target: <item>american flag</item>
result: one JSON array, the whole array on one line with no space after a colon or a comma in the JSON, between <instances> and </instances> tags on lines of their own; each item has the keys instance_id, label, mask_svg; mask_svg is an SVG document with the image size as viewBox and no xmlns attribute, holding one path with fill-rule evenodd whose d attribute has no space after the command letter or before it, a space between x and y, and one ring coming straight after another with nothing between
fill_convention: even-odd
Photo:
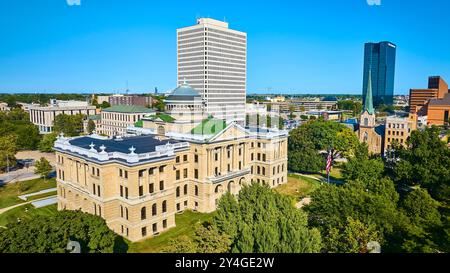
<instances>
[{"instance_id":1,"label":"american flag","mask_svg":"<svg viewBox=\"0 0 450 273\"><path fill-rule=\"evenodd\" d=\"M328 176L331 170L332 164L332 155L331 151L329 151L327 161L326 168L327 174Z\"/></svg>"}]
</instances>

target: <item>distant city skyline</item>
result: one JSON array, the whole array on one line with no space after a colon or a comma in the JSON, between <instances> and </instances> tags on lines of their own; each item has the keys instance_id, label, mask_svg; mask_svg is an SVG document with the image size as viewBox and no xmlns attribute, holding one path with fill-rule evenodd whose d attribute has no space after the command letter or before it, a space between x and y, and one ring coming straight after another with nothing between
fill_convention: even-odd
<instances>
[{"instance_id":1,"label":"distant city skyline","mask_svg":"<svg viewBox=\"0 0 450 273\"><path fill-rule=\"evenodd\" d=\"M380 5L368 5L367 0L337 1L276 1L259 2L255 13L255 2L231 0L223 3L214 3L206 0L190 1L175 0L170 6L166 1L149 1L137 0L130 3L112 0L106 4L102 1L81 1L79 5L68 5L66 0L50 1L35 1L16 0L0 9L0 34L3 41L0 45L0 93L16 92L27 93L60 93L125 92L127 85L131 93L153 92L156 86L160 93L175 89L177 81L176 29L191 25L197 17L208 17L227 21L232 29L238 29L248 33L247 94L260 93L303 94L361 94L363 79L364 44L368 42L391 41L398 46L394 94L407 95L410 88L426 87L425 79L430 76L440 76L450 79L450 30L446 19L450 3L444 0L427 1L413 0L408 2L384 0ZM427 20L413 20L429 13Z\"/></svg>"}]
</instances>

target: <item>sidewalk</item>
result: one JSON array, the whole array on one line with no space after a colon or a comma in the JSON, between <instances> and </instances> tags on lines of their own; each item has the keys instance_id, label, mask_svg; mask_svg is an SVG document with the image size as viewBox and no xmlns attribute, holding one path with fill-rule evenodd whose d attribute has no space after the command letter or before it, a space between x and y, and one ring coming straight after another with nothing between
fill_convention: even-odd
<instances>
[{"instance_id":1,"label":"sidewalk","mask_svg":"<svg viewBox=\"0 0 450 273\"><path fill-rule=\"evenodd\" d=\"M41 201L49 199L51 199L55 198L56 195L55 193L55 196L49 196L34 200L18 204L8 207L1 209L0 210L0 215L8 211L18 207L33 203L34 202Z\"/></svg>"}]
</instances>

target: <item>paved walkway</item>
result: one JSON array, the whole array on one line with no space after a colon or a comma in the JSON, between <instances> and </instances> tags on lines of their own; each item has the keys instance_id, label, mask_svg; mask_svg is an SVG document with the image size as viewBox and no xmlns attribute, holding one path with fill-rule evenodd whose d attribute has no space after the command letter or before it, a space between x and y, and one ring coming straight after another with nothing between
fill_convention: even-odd
<instances>
[{"instance_id":1,"label":"paved walkway","mask_svg":"<svg viewBox=\"0 0 450 273\"><path fill-rule=\"evenodd\" d=\"M304 198L299 202L296 204L296 208L302 208L302 207L310 204L312 200L310 197L305 197L307 198Z\"/></svg>"},{"instance_id":2,"label":"paved walkway","mask_svg":"<svg viewBox=\"0 0 450 273\"><path fill-rule=\"evenodd\" d=\"M34 200L18 204L8 207L0 209L0 214L2 214L8 211L18 207L33 203L33 202L45 200L55 198L56 194L55 196L50 196Z\"/></svg>"},{"instance_id":3,"label":"paved walkway","mask_svg":"<svg viewBox=\"0 0 450 273\"><path fill-rule=\"evenodd\" d=\"M49 189L43 190L36 192L28 194L18 196L18 198L22 200L27 201L28 198L34 196L43 194L51 192L57 191L57 190L56 186L55 188L51 188Z\"/></svg>"}]
</instances>

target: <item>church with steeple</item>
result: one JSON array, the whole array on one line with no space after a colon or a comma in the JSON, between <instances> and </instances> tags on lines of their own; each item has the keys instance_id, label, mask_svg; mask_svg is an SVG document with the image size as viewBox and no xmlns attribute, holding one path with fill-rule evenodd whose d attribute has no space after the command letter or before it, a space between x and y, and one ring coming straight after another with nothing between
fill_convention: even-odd
<instances>
[{"instance_id":1,"label":"church with steeple","mask_svg":"<svg viewBox=\"0 0 450 273\"><path fill-rule=\"evenodd\" d=\"M363 142L367 144L370 154L382 154L384 136L384 125L376 125L376 119L375 110L373 104L372 84L371 79L371 71L369 71L368 83L367 88L366 96L364 102L364 106L359 122L359 129L357 132L357 134L361 143Z\"/></svg>"}]
</instances>

